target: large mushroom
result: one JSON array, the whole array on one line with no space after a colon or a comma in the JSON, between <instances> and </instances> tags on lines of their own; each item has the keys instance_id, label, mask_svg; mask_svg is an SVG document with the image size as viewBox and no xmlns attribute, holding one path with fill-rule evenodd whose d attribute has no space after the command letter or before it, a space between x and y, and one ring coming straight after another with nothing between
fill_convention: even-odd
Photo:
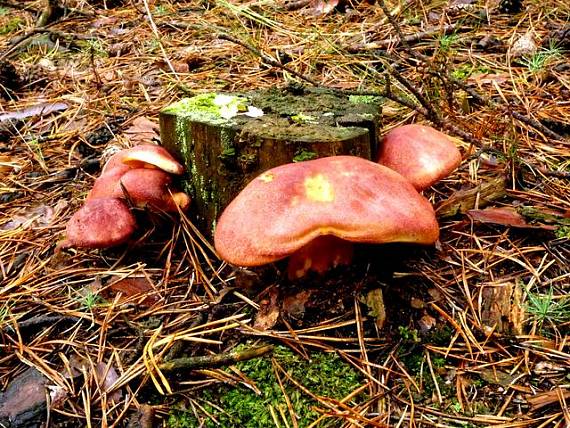
<instances>
[{"instance_id":1,"label":"large mushroom","mask_svg":"<svg viewBox=\"0 0 570 428\"><path fill-rule=\"evenodd\" d=\"M404 177L388 168L362 158L350 156L336 156L298 163L286 164L267 171L250 182L227 207L219 218L214 235L215 248L222 259L237 266L259 266L291 256L288 270L289 278L299 278L310 270L322 272L338 264L349 263L352 257L352 242L373 243L407 242L421 244L432 244L438 239L439 229L432 206Z\"/></svg>"},{"instance_id":2,"label":"large mushroom","mask_svg":"<svg viewBox=\"0 0 570 428\"><path fill-rule=\"evenodd\" d=\"M424 190L448 175L459 166L461 159L461 154L449 136L431 127L417 124L409 124L393 129L385 135L379 148L378 163L396 171L409 180L418 191Z\"/></svg>"}]
</instances>

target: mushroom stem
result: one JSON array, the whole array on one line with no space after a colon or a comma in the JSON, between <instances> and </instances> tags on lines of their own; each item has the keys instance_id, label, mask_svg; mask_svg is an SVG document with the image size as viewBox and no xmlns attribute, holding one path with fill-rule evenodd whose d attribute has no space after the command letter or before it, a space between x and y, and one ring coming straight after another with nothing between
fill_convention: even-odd
<instances>
[{"instance_id":1,"label":"mushroom stem","mask_svg":"<svg viewBox=\"0 0 570 428\"><path fill-rule=\"evenodd\" d=\"M298 279L306 275L310 270L318 273L323 274L330 269L340 265L349 265L353 257L353 244L350 242L332 235L323 235L314 239L294 253L290 256L288 264L288 278L291 280Z\"/></svg>"}]
</instances>

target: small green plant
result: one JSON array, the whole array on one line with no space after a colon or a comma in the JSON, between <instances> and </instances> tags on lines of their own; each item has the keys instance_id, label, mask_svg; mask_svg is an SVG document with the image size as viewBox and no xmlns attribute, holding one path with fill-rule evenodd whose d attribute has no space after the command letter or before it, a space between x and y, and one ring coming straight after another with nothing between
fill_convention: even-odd
<instances>
[{"instance_id":1,"label":"small green plant","mask_svg":"<svg viewBox=\"0 0 570 428\"><path fill-rule=\"evenodd\" d=\"M159 4L154 7L153 14L158 16L163 15L167 15L172 12L172 8L170 6Z\"/></svg>"},{"instance_id":2,"label":"small green plant","mask_svg":"<svg viewBox=\"0 0 570 428\"><path fill-rule=\"evenodd\" d=\"M512 141L510 145L509 145L506 154L505 152L506 158L513 165L519 165L520 163L519 151L518 144L516 141Z\"/></svg>"},{"instance_id":3,"label":"small green plant","mask_svg":"<svg viewBox=\"0 0 570 428\"><path fill-rule=\"evenodd\" d=\"M532 55L528 57L523 58L522 62L528 69L531 73L535 73L539 72L543 70L551 63L557 59L561 57L562 52L560 48L554 44L551 44L548 48L544 48L538 51Z\"/></svg>"},{"instance_id":4,"label":"small green plant","mask_svg":"<svg viewBox=\"0 0 570 428\"><path fill-rule=\"evenodd\" d=\"M469 78L472 74L476 74L493 73L491 69L483 66L479 66L469 63L464 63L459 65L451 71L451 76L458 80L465 80Z\"/></svg>"},{"instance_id":5,"label":"small green plant","mask_svg":"<svg viewBox=\"0 0 570 428\"><path fill-rule=\"evenodd\" d=\"M18 29L22 26L23 22L22 18L18 17L13 17L15 18L10 19L6 22L2 22L0 26L0 35L5 35L10 33Z\"/></svg>"},{"instance_id":6,"label":"small green plant","mask_svg":"<svg viewBox=\"0 0 570 428\"><path fill-rule=\"evenodd\" d=\"M558 297L554 296L554 291L551 286L543 295L526 288L527 296L527 302L526 309L532 320L536 322L540 330L544 329L546 324L553 327L559 324L570 321L570 299L566 295Z\"/></svg>"},{"instance_id":7,"label":"small green plant","mask_svg":"<svg viewBox=\"0 0 570 428\"><path fill-rule=\"evenodd\" d=\"M5 35L10 33L20 28L24 24L24 20L19 16L11 16L10 9L0 6L0 35Z\"/></svg>"},{"instance_id":8,"label":"small green plant","mask_svg":"<svg viewBox=\"0 0 570 428\"><path fill-rule=\"evenodd\" d=\"M453 47L458 44L459 40L460 40L458 35L456 34L452 34L448 35L443 35L438 38L438 42L440 50L440 51L445 52L451 52Z\"/></svg>"},{"instance_id":9,"label":"small green plant","mask_svg":"<svg viewBox=\"0 0 570 428\"><path fill-rule=\"evenodd\" d=\"M291 120L296 123L301 124L306 124L304 123L311 124L318 123L315 117L310 115L307 115L302 113L298 113L298 114L291 116Z\"/></svg>"},{"instance_id":10,"label":"small green plant","mask_svg":"<svg viewBox=\"0 0 570 428\"><path fill-rule=\"evenodd\" d=\"M84 310L91 311L95 306L103 301L102 297L96 293L98 292L88 289L82 295L79 299L79 303Z\"/></svg>"},{"instance_id":11,"label":"small green plant","mask_svg":"<svg viewBox=\"0 0 570 428\"><path fill-rule=\"evenodd\" d=\"M222 161L230 159L235 158L236 154L236 151L234 147L227 147L229 148L224 148L219 156L219 157Z\"/></svg>"},{"instance_id":12,"label":"small green plant","mask_svg":"<svg viewBox=\"0 0 570 428\"><path fill-rule=\"evenodd\" d=\"M468 78L473 72L473 67L469 64L462 64L456 68L451 72L451 76L456 79L459 80L464 80Z\"/></svg>"},{"instance_id":13,"label":"small green plant","mask_svg":"<svg viewBox=\"0 0 570 428\"><path fill-rule=\"evenodd\" d=\"M442 368L444 367L446 363L446 359L440 356L436 356L432 358L432 363L434 367L438 368Z\"/></svg>"},{"instance_id":14,"label":"small green plant","mask_svg":"<svg viewBox=\"0 0 570 428\"><path fill-rule=\"evenodd\" d=\"M420 343L421 341L419 337L417 329L410 329L409 327L403 326L399 326L398 329L400 335L403 340L407 342Z\"/></svg>"},{"instance_id":15,"label":"small green plant","mask_svg":"<svg viewBox=\"0 0 570 428\"><path fill-rule=\"evenodd\" d=\"M85 50L94 56L99 57L108 57L108 53L102 41L98 39L87 39L85 42Z\"/></svg>"},{"instance_id":16,"label":"small green plant","mask_svg":"<svg viewBox=\"0 0 570 428\"><path fill-rule=\"evenodd\" d=\"M570 238L570 226L560 226L556 228L555 233L556 237L559 238Z\"/></svg>"},{"instance_id":17,"label":"small green plant","mask_svg":"<svg viewBox=\"0 0 570 428\"><path fill-rule=\"evenodd\" d=\"M434 328L424 339L424 343L429 343L436 346L447 346L454 335L455 331L448 325L444 325Z\"/></svg>"},{"instance_id":18,"label":"small green plant","mask_svg":"<svg viewBox=\"0 0 570 428\"><path fill-rule=\"evenodd\" d=\"M454 412L459 413L462 411L461 404L456 400L458 399L454 398L452 399L452 403L450 407Z\"/></svg>"},{"instance_id":19,"label":"small green plant","mask_svg":"<svg viewBox=\"0 0 570 428\"><path fill-rule=\"evenodd\" d=\"M363 95L350 95L348 100L352 103L357 104L366 104L375 105L382 102L382 98L377 96Z\"/></svg>"},{"instance_id":20,"label":"small green plant","mask_svg":"<svg viewBox=\"0 0 570 428\"><path fill-rule=\"evenodd\" d=\"M182 410L172 410L168 416L167 425L170 428L192 428L197 426L195 417L192 413Z\"/></svg>"}]
</instances>

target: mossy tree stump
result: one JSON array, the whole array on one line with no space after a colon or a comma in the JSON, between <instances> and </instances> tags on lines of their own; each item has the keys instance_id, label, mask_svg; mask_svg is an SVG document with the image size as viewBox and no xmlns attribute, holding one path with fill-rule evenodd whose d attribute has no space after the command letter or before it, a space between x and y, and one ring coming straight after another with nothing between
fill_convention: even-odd
<instances>
[{"instance_id":1,"label":"mossy tree stump","mask_svg":"<svg viewBox=\"0 0 570 428\"><path fill-rule=\"evenodd\" d=\"M187 169L187 176L184 184L185 190L193 197L192 206L199 226L207 236L211 236L217 218L225 207L254 177L271 168L282 164L335 155L353 155L371 159L375 156L381 109L381 99L370 97L344 97L325 92L287 89L260 92L231 96L212 93L184 99L163 109L160 114L160 129L162 145L181 160Z\"/></svg>"}]
</instances>

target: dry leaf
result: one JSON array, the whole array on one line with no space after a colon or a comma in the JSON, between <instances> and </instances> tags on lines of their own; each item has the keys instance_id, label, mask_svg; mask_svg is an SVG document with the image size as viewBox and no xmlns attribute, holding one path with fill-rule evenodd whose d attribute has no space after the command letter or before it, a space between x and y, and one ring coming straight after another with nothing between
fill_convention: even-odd
<instances>
[{"instance_id":1,"label":"dry leaf","mask_svg":"<svg viewBox=\"0 0 570 428\"><path fill-rule=\"evenodd\" d=\"M58 102L54 103L43 103L35 105L23 110L15 112L10 112L0 115L0 123L4 121L13 120L22 120L30 117L37 116L47 115L51 113L66 110L68 107L67 103Z\"/></svg>"},{"instance_id":2,"label":"dry leaf","mask_svg":"<svg viewBox=\"0 0 570 428\"><path fill-rule=\"evenodd\" d=\"M131 51L133 45L129 42L117 42L119 43L114 43L109 46L107 50L108 55L111 57L118 57L128 53Z\"/></svg>"},{"instance_id":3,"label":"dry leaf","mask_svg":"<svg viewBox=\"0 0 570 428\"><path fill-rule=\"evenodd\" d=\"M292 295L290 295L284 298L283 303L283 311L292 318L299 319L303 318L306 310L306 305L310 298L312 294L313 294L311 290L305 290Z\"/></svg>"},{"instance_id":4,"label":"dry leaf","mask_svg":"<svg viewBox=\"0 0 570 428\"><path fill-rule=\"evenodd\" d=\"M566 368L562 365L552 361L540 361L533 367L533 373L539 376L545 376L560 375L566 373Z\"/></svg>"},{"instance_id":5,"label":"dry leaf","mask_svg":"<svg viewBox=\"0 0 570 428\"><path fill-rule=\"evenodd\" d=\"M39 416L45 414L46 400L46 393L45 389L48 380L40 372L34 368L29 368L11 381L4 393L0 393L0 426L36 426L32 421L40 423L34 420Z\"/></svg>"},{"instance_id":6,"label":"dry leaf","mask_svg":"<svg viewBox=\"0 0 570 428\"><path fill-rule=\"evenodd\" d=\"M50 404L51 408L55 408L58 409L62 408L69 396L69 393L66 388L58 385L48 385L47 387L49 391L50 399Z\"/></svg>"},{"instance_id":7,"label":"dry leaf","mask_svg":"<svg viewBox=\"0 0 570 428\"><path fill-rule=\"evenodd\" d=\"M386 320L386 310L382 290L379 288L368 291L362 300L368 308L368 314L375 318L375 323L378 329L382 329L384 327Z\"/></svg>"},{"instance_id":8,"label":"dry leaf","mask_svg":"<svg viewBox=\"0 0 570 428\"><path fill-rule=\"evenodd\" d=\"M555 230L557 226L540 224L529 224L523 216L513 207L501 207L499 208L489 208L481 210L472 210L468 211L468 216L475 221L486 224L495 224L518 228L536 229Z\"/></svg>"},{"instance_id":9,"label":"dry leaf","mask_svg":"<svg viewBox=\"0 0 570 428\"><path fill-rule=\"evenodd\" d=\"M159 125L156 123L145 117L139 117L134 120L129 128L124 131L125 134L131 142L135 145L146 143L152 143L153 141L160 140L159 133Z\"/></svg>"},{"instance_id":10,"label":"dry leaf","mask_svg":"<svg viewBox=\"0 0 570 428\"><path fill-rule=\"evenodd\" d=\"M504 73L500 74L492 73L481 73L477 74L473 74L466 80L470 83L474 83L480 86L486 84L491 84L495 83L501 85L509 80L509 75Z\"/></svg>"},{"instance_id":11,"label":"dry leaf","mask_svg":"<svg viewBox=\"0 0 570 428\"><path fill-rule=\"evenodd\" d=\"M106 364L108 363L100 362L95 365L95 374L98 385L102 393L108 393L112 387L119 377L119 376L113 366ZM119 402L122 398L123 394L122 394L121 390L115 390L108 395L107 399L115 402Z\"/></svg>"},{"instance_id":12,"label":"dry leaf","mask_svg":"<svg viewBox=\"0 0 570 428\"><path fill-rule=\"evenodd\" d=\"M22 210L9 221L6 223L0 226L0 230L13 230L22 227L22 229L28 229L32 227L40 227L49 225L54 219L56 212L52 207L45 205L39 205Z\"/></svg>"},{"instance_id":13,"label":"dry leaf","mask_svg":"<svg viewBox=\"0 0 570 428\"><path fill-rule=\"evenodd\" d=\"M410 301L410 304L412 308L417 309L421 309L425 308L426 305L424 301L421 299L414 297L412 297Z\"/></svg>"},{"instance_id":14,"label":"dry leaf","mask_svg":"<svg viewBox=\"0 0 570 428\"><path fill-rule=\"evenodd\" d=\"M525 314L525 310L522 301L522 290L520 284L513 282L506 282L498 284L483 284L481 291L480 305L481 321L486 330L493 331L498 333L520 335L523 331L523 322Z\"/></svg>"},{"instance_id":15,"label":"dry leaf","mask_svg":"<svg viewBox=\"0 0 570 428\"><path fill-rule=\"evenodd\" d=\"M118 21L118 18L114 17L103 16L96 19L91 22L91 27L94 28L100 28L111 25L112 24Z\"/></svg>"},{"instance_id":16,"label":"dry leaf","mask_svg":"<svg viewBox=\"0 0 570 428\"><path fill-rule=\"evenodd\" d=\"M420 331L425 334L434 328L437 322L435 318L427 314L425 314L418 320L418 324L420 328Z\"/></svg>"},{"instance_id":17,"label":"dry leaf","mask_svg":"<svg viewBox=\"0 0 570 428\"><path fill-rule=\"evenodd\" d=\"M485 381L491 384L498 385L505 387L509 387L514 380L515 380L516 376L504 371L497 368L491 367L485 367L479 372L479 376Z\"/></svg>"},{"instance_id":18,"label":"dry leaf","mask_svg":"<svg viewBox=\"0 0 570 428\"><path fill-rule=\"evenodd\" d=\"M434 302L438 302L442 300L443 299L443 295L441 291L435 288L429 288L428 291L428 293Z\"/></svg>"},{"instance_id":19,"label":"dry leaf","mask_svg":"<svg viewBox=\"0 0 570 428\"><path fill-rule=\"evenodd\" d=\"M523 35L514 42L510 50L511 57L531 56L537 52L538 47L531 32L527 32L527 33Z\"/></svg>"},{"instance_id":20,"label":"dry leaf","mask_svg":"<svg viewBox=\"0 0 570 428\"><path fill-rule=\"evenodd\" d=\"M106 291L113 291L117 293L122 293L122 297L120 298L119 303L123 303L126 301L134 302L138 296L138 303L143 306L150 307L157 303L161 300L160 297L150 281L146 277L142 276L140 277L127 277L113 283L106 288Z\"/></svg>"},{"instance_id":21,"label":"dry leaf","mask_svg":"<svg viewBox=\"0 0 570 428\"><path fill-rule=\"evenodd\" d=\"M467 6L475 4L475 0L450 0L448 3L448 8L464 8Z\"/></svg>"},{"instance_id":22,"label":"dry leaf","mask_svg":"<svg viewBox=\"0 0 570 428\"><path fill-rule=\"evenodd\" d=\"M280 312L278 301L279 293L276 287L272 286L267 289L268 296L264 298L260 301L260 308L255 318L253 327L261 330L267 330L273 327L277 322Z\"/></svg>"},{"instance_id":23,"label":"dry leaf","mask_svg":"<svg viewBox=\"0 0 570 428\"><path fill-rule=\"evenodd\" d=\"M184 60L180 61L175 60L170 62L170 64L169 64L164 61L158 61L157 64L160 69L167 72L170 72L170 66L178 73L187 73L190 71L190 67L188 62Z\"/></svg>"},{"instance_id":24,"label":"dry leaf","mask_svg":"<svg viewBox=\"0 0 570 428\"><path fill-rule=\"evenodd\" d=\"M119 377L114 367L104 362L98 362L93 366L92 362L88 359L74 354L69 360L69 366L71 371L70 375L74 377L80 376L84 373L93 378L101 393L108 393ZM117 390L110 393L107 398L116 402L121 400L123 395L121 390Z\"/></svg>"},{"instance_id":25,"label":"dry leaf","mask_svg":"<svg viewBox=\"0 0 570 428\"><path fill-rule=\"evenodd\" d=\"M529 405L532 411L536 411L546 406L550 405L554 403L561 403L565 400L570 399L570 391L561 387L557 387L556 389L527 396L526 398Z\"/></svg>"},{"instance_id":26,"label":"dry leaf","mask_svg":"<svg viewBox=\"0 0 570 428\"><path fill-rule=\"evenodd\" d=\"M146 404L141 404L138 409L137 413L132 417L128 426L131 426L141 428L153 428L155 425L154 421L155 419L155 411L153 406Z\"/></svg>"},{"instance_id":27,"label":"dry leaf","mask_svg":"<svg viewBox=\"0 0 570 428\"><path fill-rule=\"evenodd\" d=\"M12 171L21 168L21 165L17 159L12 157L8 155L0 155L0 177L3 177L8 175L8 173Z\"/></svg>"},{"instance_id":28,"label":"dry leaf","mask_svg":"<svg viewBox=\"0 0 570 428\"><path fill-rule=\"evenodd\" d=\"M470 210L474 209L476 205L483 207L489 204L489 203L506 195L505 181L504 177L498 177L486 182L482 183L474 188L466 190L460 190L455 192L446 200L439 204L436 210L438 217L445 218L460 214L466 213Z\"/></svg>"},{"instance_id":29,"label":"dry leaf","mask_svg":"<svg viewBox=\"0 0 570 428\"><path fill-rule=\"evenodd\" d=\"M315 0L312 5L312 9L313 13L317 15L324 14L328 14L334 10L337 6L339 2L339 0Z\"/></svg>"}]
</instances>

